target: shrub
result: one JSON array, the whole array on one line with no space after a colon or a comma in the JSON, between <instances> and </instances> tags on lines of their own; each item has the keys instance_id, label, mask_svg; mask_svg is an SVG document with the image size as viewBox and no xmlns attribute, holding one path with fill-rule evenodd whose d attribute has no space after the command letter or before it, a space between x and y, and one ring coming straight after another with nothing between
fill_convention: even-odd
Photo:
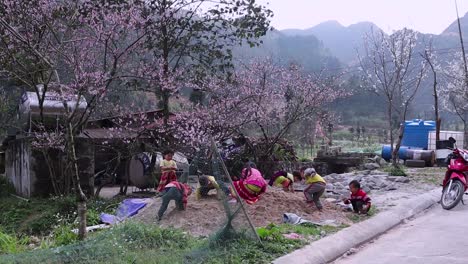
<instances>
[{"instance_id":1,"label":"shrub","mask_svg":"<svg viewBox=\"0 0 468 264\"><path fill-rule=\"evenodd\" d=\"M15 189L13 185L6 177L2 176L0 176L0 197L6 197L10 195L15 193Z\"/></svg>"},{"instance_id":2,"label":"shrub","mask_svg":"<svg viewBox=\"0 0 468 264\"><path fill-rule=\"evenodd\" d=\"M27 243L27 239L19 239L15 236L4 233L0 231L0 254L4 254L17 253L23 251Z\"/></svg>"},{"instance_id":3,"label":"shrub","mask_svg":"<svg viewBox=\"0 0 468 264\"><path fill-rule=\"evenodd\" d=\"M391 166L386 168L383 170L387 172L392 176L407 176L405 168L401 166L395 167L396 166Z\"/></svg>"},{"instance_id":4,"label":"shrub","mask_svg":"<svg viewBox=\"0 0 468 264\"><path fill-rule=\"evenodd\" d=\"M77 241L78 241L78 235L72 232L72 226L70 225L64 225L57 227L53 232L53 240L54 240L53 244L56 246L62 246L71 244Z\"/></svg>"}]
</instances>

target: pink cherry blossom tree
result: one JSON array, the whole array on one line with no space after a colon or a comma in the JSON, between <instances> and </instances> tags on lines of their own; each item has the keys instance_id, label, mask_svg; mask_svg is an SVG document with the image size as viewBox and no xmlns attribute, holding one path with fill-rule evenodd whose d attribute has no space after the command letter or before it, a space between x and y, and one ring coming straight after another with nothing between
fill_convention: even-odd
<instances>
[{"instance_id":1,"label":"pink cherry blossom tree","mask_svg":"<svg viewBox=\"0 0 468 264\"><path fill-rule=\"evenodd\" d=\"M238 68L229 79L211 79L196 88L204 91L207 103L194 106L179 114L173 121L175 135L184 141L195 145L209 139L212 134L218 140L223 140L239 133L261 135L261 144L252 149L257 160L266 165L279 142L287 136L293 125L300 121L310 118L319 114L324 107L347 94L339 87L336 76L313 76L305 73L301 68L295 65L285 66L275 65L271 60L257 60Z\"/></svg>"},{"instance_id":2,"label":"pink cherry blossom tree","mask_svg":"<svg viewBox=\"0 0 468 264\"><path fill-rule=\"evenodd\" d=\"M36 125L33 135L36 139L34 145L45 150L58 149L65 152L70 165L73 185L78 205L79 227L79 236L82 240L86 235L86 204L87 198L81 187L75 147L76 138L110 87L116 83L127 69L131 60L146 34L136 30L145 20L141 18L135 1L116 2L112 1L84 1L34 0L19 1L4 0L0 1L0 64L4 72L10 77L36 93L40 107L40 119ZM46 95L54 95L62 101L65 112L60 125L55 132L48 130L43 105ZM86 99L87 103L85 109L79 107Z\"/></svg>"}]
</instances>

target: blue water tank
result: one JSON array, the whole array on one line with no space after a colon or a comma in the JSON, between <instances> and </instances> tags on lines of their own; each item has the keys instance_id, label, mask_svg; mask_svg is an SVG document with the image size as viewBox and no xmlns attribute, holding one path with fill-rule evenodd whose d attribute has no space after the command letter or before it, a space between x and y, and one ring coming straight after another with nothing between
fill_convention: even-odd
<instances>
[{"instance_id":1,"label":"blue water tank","mask_svg":"<svg viewBox=\"0 0 468 264\"><path fill-rule=\"evenodd\" d=\"M391 150L391 146L389 145L383 145L382 148L382 158L387 161L391 160L392 156ZM410 148L402 145L399 150L399 159L404 160L406 160L407 154L407 150Z\"/></svg>"},{"instance_id":2,"label":"blue water tank","mask_svg":"<svg viewBox=\"0 0 468 264\"><path fill-rule=\"evenodd\" d=\"M427 121L415 119L411 121L405 121L404 134L401 145L404 146L426 149L428 148L428 142L429 132L436 129L436 121Z\"/></svg>"}]
</instances>

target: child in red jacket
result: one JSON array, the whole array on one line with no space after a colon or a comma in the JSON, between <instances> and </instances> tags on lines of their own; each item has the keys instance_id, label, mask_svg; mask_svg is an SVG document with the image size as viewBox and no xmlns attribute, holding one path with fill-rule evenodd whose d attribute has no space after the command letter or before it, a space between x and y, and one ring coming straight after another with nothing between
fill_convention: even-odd
<instances>
[{"instance_id":1,"label":"child in red jacket","mask_svg":"<svg viewBox=\"0 0 468 264\"><path fill-rule=\"evenodd\" d=\"M356 213L366 214L370 209L371 207L371 200L367 195L361 188L360 183L356 180L354 180L349 183L349 188L351 192L351 195L349 199L345 199L342 201L346 204L352 204L353 210Z\"/></svg>"}]
</instances>

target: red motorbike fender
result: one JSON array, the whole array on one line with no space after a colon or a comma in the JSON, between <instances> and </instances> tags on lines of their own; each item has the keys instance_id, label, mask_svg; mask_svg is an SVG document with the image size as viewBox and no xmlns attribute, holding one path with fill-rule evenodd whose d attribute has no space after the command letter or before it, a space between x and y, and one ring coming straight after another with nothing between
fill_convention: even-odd
<instances>
[{"instance_id":1,"label":"red motorbike fender","mask_svg":"<svg viewBox=\"0 0 468 264\"><path fill-rule=\"evenodd\" d=\"M455 171L451 173L450 178L451 179L459 179L466 187L466 179L464 174L459 172L455 172Z\"/></svg>"}]
</instances>

